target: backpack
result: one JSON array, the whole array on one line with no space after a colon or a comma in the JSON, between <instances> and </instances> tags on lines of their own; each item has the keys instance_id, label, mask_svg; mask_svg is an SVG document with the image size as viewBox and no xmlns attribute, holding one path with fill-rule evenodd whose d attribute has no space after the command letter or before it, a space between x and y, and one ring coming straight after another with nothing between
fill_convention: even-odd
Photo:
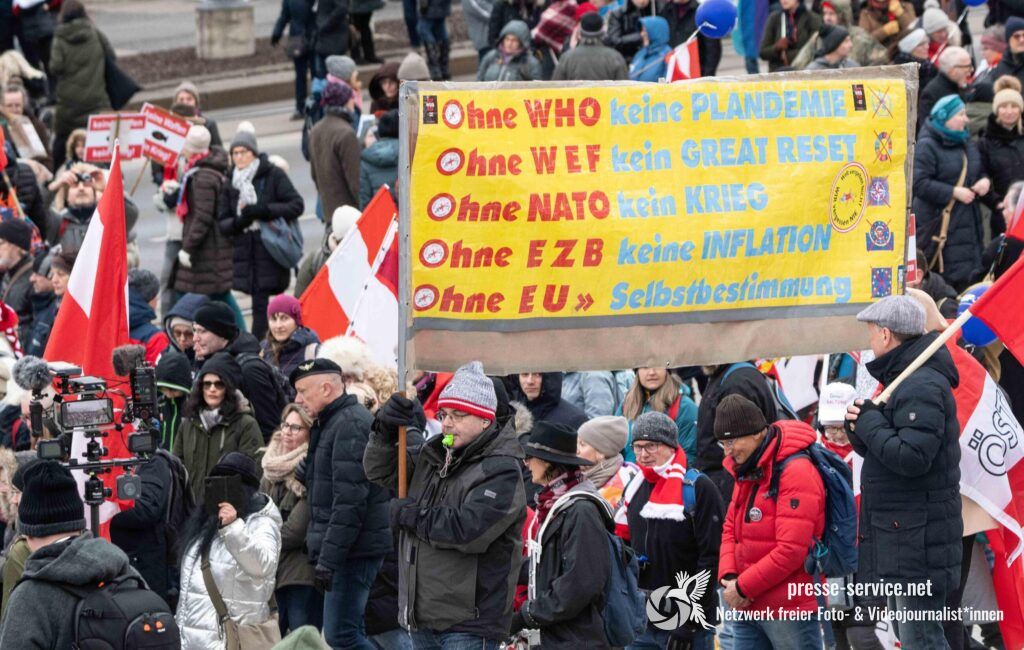
<instances>
[{"instance_id":1,"label":"backpack","mask_svg":"<svg viewBox=\"0 0 1024 650\"><path fill-rule=\"evenodd\" d=\"M692 515L696 513L696 507L695 484L699 477L703 475L700 471L695 468L687 468L683 481L683 490L682 490L684 510L688 514Z\"/></svg>"},{"instance_id":2,"label":"backpack","mask_svg":"<svg viewBox=\"0 0 1024 650\"><path fill-rule=\"evenodd\" d=\"M611 531L606 531L610 571L604 587L602 615L605 636L611 647L624 647L629 645L646 630L647 620L645 605L646 597L639 587L639 562L633 549ZM536 537L539 543L543 538L544 526L553 519L555 514L566 507L576 498L584 498L596 503L607 518L611 518L608 504L598 495L580 491L563 495L554 505L550 514Z\"/></svg>"},{"instance_id":3,"label":"backpack","mask_svg":"<svg viewBox=\"0 0 1024 650\"><path fill-rule=\"evenodd\" d=\"M796 411L792 406L779 385L775 381L761 373L751 362L740 362L731 364L723 376L719 385L724 384L727 379L733 372L742 368L752 368L758 371L766 383L771 394L778 413L778 419L783 419L800 420Z\"/></svg>"},{"instance_id":4,"label":"backpack","mask_svg":"<svg viewBox=\"0 0 1024 650\"><path fill-rule=\"evenodd\" d=\"M176 564L181 551L179 535L183 534L188 520L195 508L195 499L190 486L187 469L179 458L161 447L155 454L168 463L171 475L171 484L168 496L168 502L164 519L167 542L168 560L172 565Z\"/></svg>"},{"instance_id":5,"label":"backpack","mask_svg":"<svg viewBox=\"0 0 1024 650\"><path fill-rule=\"evenodd\" d=\"M857 524L857 510L852 488L852 472L847 464L839 456L815 442L807 448L790 456L781 462L774 472L769 486L768 497L773 499L777 497L779 480L783 470L793 459L802 457L810 460L820 474L825 490L825 525L822 538L814 541L805 563L808 573L828 577L841 577L855 573L858 565Z\"/></svg>"},{"instance_id":6,"label":"backpack","mask_svg":"<svg viewBox=\"0 0 1024 650\"><path fill-rule=\"evenodd\" d=\"M275 408L277 413L283 412L284 407L293 400L295 395L294 390L287 378L281 372L278 368L257 354L249 352L242 352L235 357L243 371L243 376L254 368L253 364L261 364L269 370L271 381L275 389Z\"/></svg>"},{"instance_id":7,"label":"backpack","mask_svg":"<svg viewBox=\"0 0 1024 650\"><path fill-rule=\"evenodd\" d=\"M144 581L139 576L127 575L96 586L79 586L59 585L62 589L78 598L74 616L74 650L92 650L177 649L181 647L181 634L172 612L162 598L147 588Z\"/></svg>"}]
</instances>

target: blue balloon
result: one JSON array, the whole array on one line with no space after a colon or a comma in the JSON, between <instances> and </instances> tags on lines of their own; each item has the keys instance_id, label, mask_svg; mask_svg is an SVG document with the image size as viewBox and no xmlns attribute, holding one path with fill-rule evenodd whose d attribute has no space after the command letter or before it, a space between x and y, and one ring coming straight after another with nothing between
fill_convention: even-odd
<instances>
[{"instance_id":1,"label":"blue balloon","mask_svg":"<svg viewBox=\"0 0 1024 650\"><path fill-rule=\"evenodd\" d=\"M697 7L695 20L699 30L704 36L717 39L723 38L729 35L735 25L737 17L737 7L729 0L706 0Z\"/></svg>"},{"instance_id":2,"label":"blue balloon","mask_svg":"<svg viewBox=\"0 0 1024 650\"><path fill-rule=\"evenodd\" d=\"M964 5L971 7L975 7L980 6L986 4L987 0L964 0Z\"/></svg>"},{"instance_id":3,"label":"blue balloon","mask_svg":"<svg viewBox=\"0 0 1024 650\"><path fill-rule=\"evenodd\" d=\"M986 346L996 341L998 337L990 328L977 318L969 318L962 328L962 335L965 342L980 347ZM960 315L974 304L988 288L991 285L984 285L974 287L965 292L960 300L957 313Z\"/></svg>"}]
</instances>

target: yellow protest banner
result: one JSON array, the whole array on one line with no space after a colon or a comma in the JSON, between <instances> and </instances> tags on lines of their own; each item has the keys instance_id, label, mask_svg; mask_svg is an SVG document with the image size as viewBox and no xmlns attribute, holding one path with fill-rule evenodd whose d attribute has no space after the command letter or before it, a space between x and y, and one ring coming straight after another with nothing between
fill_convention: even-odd
<instances>
[{"instance_id":1,"label":"yellow protest banner","mask_svg":"<svg viewBox=\"0 0 1024 650\"><path fill-rule=\"evenodd\" d=\"M875 299L902 291L916 75L904 67L842 73L801 73L676 84L516 85L418 85L402 94L408 175L403 205L403 275L407 333L420 359L435 358L433 349L472 342L485 352L520 341L563 341L569 356L589 355L586 362L548 354L531 362L556 367L633 365L652 348L641 343L607 354L594 352L592 344L617 328L638 328L674 349L660 352L666 362L726 361L721 355L770 356L791 348L742 328L729 335L737 342L715 353L699 349L703 342L678 340L678 335L699 324L781 321L789 328L848 316ZM855 330L842 326L830 334L801 336L801 352L847 349Z\"/></svg>"}]
</instances>

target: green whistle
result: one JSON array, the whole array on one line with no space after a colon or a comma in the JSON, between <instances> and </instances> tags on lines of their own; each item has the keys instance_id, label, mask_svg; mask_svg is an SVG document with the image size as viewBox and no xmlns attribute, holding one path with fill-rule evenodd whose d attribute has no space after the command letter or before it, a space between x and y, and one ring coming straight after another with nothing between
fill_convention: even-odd
<instances>
[{"instance_id":1,"label":"green whistle","mask_svg":"<svg viewBox=\"0 0 1024 650\"><path fill-rule=\"evenodd\" d=\"M454 434L447 434L443 436L442 445L448 447L452 447L454 443Z\"/></svg>"}]
</instances>

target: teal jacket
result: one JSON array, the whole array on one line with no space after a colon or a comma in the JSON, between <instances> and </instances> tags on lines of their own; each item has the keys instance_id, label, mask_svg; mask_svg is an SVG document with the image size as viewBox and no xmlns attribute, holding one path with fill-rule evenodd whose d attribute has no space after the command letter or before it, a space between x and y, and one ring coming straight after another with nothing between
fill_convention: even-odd
<instances>
[{"instance_id":1,"label":"teal jacket","mask_svg":"<svg viewBox=\"0 0 1024 650\"><path fill-rule=\"evenodd\" d=\"M686 454L688 466L692 466L696 459L696 427L698 407L691 397L689 386L682 385L680 389L680 394L675 404L670 407L669 414L675 421L678 431L677 442ZM630 434L623 455L626 461L635 463L636 459L632 449L632 421L629 422ZM645 413L651 411L651 406L648 402L641 411ZM616 411L616 415L622 415L622 409L621 404Z\"/></svg>"}]
</instances>

